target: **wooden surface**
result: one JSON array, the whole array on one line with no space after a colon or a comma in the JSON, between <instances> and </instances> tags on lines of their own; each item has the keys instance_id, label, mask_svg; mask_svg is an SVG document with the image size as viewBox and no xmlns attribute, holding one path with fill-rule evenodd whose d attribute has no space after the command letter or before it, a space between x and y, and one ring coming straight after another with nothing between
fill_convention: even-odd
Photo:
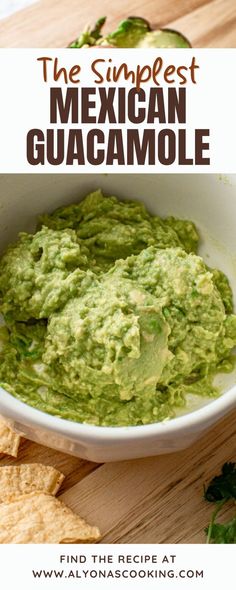
<instances>
[{"instance_id":1,"label":"wooden surface","mask_svg":"<svg viewBox=\"0 0 236 590\"><path fill-rule=\"evenodd\" d=\"M39 0L35 4L23 10L0 22L0 47L64 47L78 35L87 23L93 22L100 16L107 15L108 19L106 30L111 31L120 20L130 15L136 15L145 17L150 21L153 27L168 26L178 29L189 38L194 47L236 47L236 0L144 0L122 0L113 3L107 0L59 0Z\"/></svg>"},{"instance_id":2,"label":"wooden surface","mask_svg":"<svg viewBox=\"0 0 236 590\"><path fill-rule=\"evenodd\" d=\"M21 443L18 459L1 457L0 465L18 464L24 462L39 462L56 467L66 475L59 494L66 504L85 518L91 523L100 526L103 537L101 542L114 543L205 543L204 528L209 522L213 507L203 499L203 485L219 472L224 461L236 460L236 410L209 431L201 440L185 451L168 455L132 461L101 465L90 463L27 441Z\"/></svg>"}]
</instances>

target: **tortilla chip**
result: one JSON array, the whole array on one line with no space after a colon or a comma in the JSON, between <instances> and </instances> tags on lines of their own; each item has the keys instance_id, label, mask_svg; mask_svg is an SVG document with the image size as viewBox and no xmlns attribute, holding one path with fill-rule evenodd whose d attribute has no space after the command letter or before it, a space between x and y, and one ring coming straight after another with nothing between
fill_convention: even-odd
<instances>
[{"instance_id":1,"label":"tortilla chip","mask_svg":"<svg viewBox=\"0 0 236 590\"><path fill-rule=\"evenodd\" d=\"M0 544L47 543L87 543L97 541L100 537L99 528L90 526L76 514L71 511L65 504L53 496L43 493L32 493L23 495L11 502L5 502L0 505Z\"/></svg>"},{"instance_id":2,"label":"tortilla chip","mask_svg":"<svg viewBox=\"0 0 236 590\"><path fill-rule=\"evenodd\" d=\"M14 457L17 457L19 445L20 443L20 436L14 432L8 422L6 421L1 417L0 418L0 453L8 454Z\"/></svg>"},{"instance_id":3,"label":"tortilla chip","mask_svg":"<svg viewBox=\"0 0 236 590\"><path fill-rule=\"evenodd\" d=\"M55 495L64 479L64 475L57 470L50 466L46 466L41 464L34 463L32 464L22 464L18 466L6 466L0 467L0 502L9 501L23 494L27 494L33 492L46 492Z\"/></svg>"}]
</instances>

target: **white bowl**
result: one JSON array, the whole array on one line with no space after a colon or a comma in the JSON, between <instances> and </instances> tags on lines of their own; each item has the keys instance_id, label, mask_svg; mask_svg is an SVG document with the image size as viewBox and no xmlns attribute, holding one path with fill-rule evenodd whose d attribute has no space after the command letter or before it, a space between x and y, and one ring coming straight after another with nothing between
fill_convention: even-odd
<instances>
[{"instance_id":1,"label":"white bowl","mask_svg":"<svg viewBox=\"0 0 236 590\"><path fill-rule=\"evenodd\" d=\"M81 199L88 191L101 187L105 193L118 195L123 199L132 198L143 201L151 212L164 216L172 214L178 217L189 218L196 223L202 238L200 252L208 264L223 269L229 278L236 296L236 175L227 178L216 175L162 175L122 174L103 175L99 174L45 175L0 175L0 250L17 237L18 230L30 231L34 229L35 217L40 213L52 210L58 206ZM177 451L190 445L204 432L219 419L236 406L236 375L235 370L232 374L219 377L222 395L214 400L201 399L184 414L166 422L134 427L101 427L77 423L52 416L37 410L19 401L1 388L0 394L0 414L7 418L22 435L40 443L97 462L112 461L142 457Z\"/></svg>"}]
</instances>

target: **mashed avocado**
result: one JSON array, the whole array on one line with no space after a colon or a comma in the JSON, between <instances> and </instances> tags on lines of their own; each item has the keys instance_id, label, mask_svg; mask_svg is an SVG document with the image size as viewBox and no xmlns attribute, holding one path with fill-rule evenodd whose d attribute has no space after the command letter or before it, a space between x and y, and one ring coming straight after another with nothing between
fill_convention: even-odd
<instances>
[{"instance_id":1,"label":"mashed avocado","mask_svg":"<svg viewBox=\"0 0 236 590\"><path fill-rule=\"evenodd\" d=\"M169 217L164 219L149 214L142 203L130 201L119 201L115 196L105 196L98 190L79 203L63 207L48 215L42 215L35 234L20 233L16 243L8 247L0 262L0 306L5 322L0 331L1 385L15 396L27 403L49 413L72 420L102 425L131 425L144 424L171 418L179 407L185 405L189 393L212 396L218 394L212 380L218 371L232 371L233 363L231 352L236 343L236 317L233 313L232 294L227 278L221 271L209 268L197 254L198 234L193 222Z\"/></svg>"}]
</instances>

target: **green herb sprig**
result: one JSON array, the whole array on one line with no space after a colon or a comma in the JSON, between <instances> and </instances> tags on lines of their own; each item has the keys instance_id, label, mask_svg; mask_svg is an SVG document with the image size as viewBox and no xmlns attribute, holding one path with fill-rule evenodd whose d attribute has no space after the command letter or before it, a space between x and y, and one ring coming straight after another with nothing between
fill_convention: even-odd
<instances>
[{"instance_id":1,"label":"green herb sprig","mask_svg":"<svg viewBox=\"0 0 236 590\"><path fill-rule=\"evenodd\" d=\"M204 497L208 502L215 503L215 509L213 512L209 526L205 530L207 537L207 543L230 544L236 543L236 510L235 514L231 520L225 523L220 523L216 522L216 519L225 504L230 502L236 504L236 463L232 462L228 462L223 465L220 475L215 476L211 481L207 488L204 489Z\"/></svg>"}]
</instances>

